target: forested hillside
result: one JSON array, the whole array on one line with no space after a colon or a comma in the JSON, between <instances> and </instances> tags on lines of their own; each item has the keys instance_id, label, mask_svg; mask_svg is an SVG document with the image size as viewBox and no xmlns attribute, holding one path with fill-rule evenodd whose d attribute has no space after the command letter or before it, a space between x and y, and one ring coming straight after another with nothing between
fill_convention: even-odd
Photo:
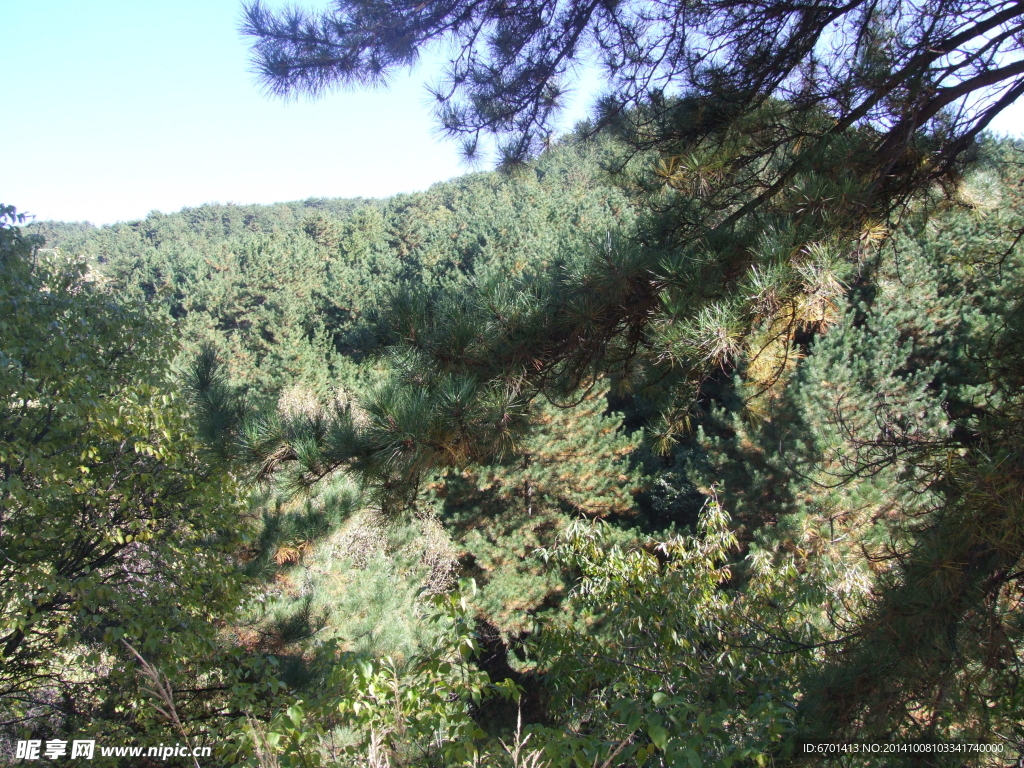
<instances>
[{"instance_id":1,"label":"forested hillside","mask_svg":"<svg viewBox=\"0 0 1024 768\"><path fill-rule=\"evenodd\" d=\"M47 222L23 228L48 238L23 278L7 267L9 301L28 294L13 279L51 281L40 301L68 291L67 323L104 318L82 302L103 300L146 331L104 324L124 354L101 342L97 352L146 369L129 387L188 407L205 449L197 455L163 439L134 453L168 465L191 461L203 494L169 517L139 515L123 505L137 491L115 490L117 513L81 551L113 548L79 573L66 559L46 601L8 605L7 720L46 735L90 728L215 742L224 764L484 764L669 763L678 758L723 765L799 759L798 738L856 737L987 741L1021 738L1019 587L1011 461L998 445L1014 434L1022 204L1014 144L990 142L953 197L906 212L898 231L862 242L858 262L806 267L810 293L789 299L754 281L750 289L796 330L780 348L771 318L745 355L703 347L668 324L629 348L605 347L604 371L577 363L537 370L549 382L515 397L495 371L531 346L559 343L560 324L594 323L606 294L634 290L650 220L640 216L646 160L625 162L616 142L569 140L517 174L480 173L391 200L317 201L271 206L210 206L101 229ZM207 539L203 545L175 536L175 546L213 559L200 571L178 571L176 589L215 591L224 601L195 603L174 645L153 618L137 618L124 554L134 546L158 563L172 518ZM8 568L15 584L42 584L27 563L45 563L65 524L24 462L4 487L23 527L44 513L60 528ZM76 500L117 463L104 447L132 423L119 417L77 416L109 436L85 442L67 492L69 521L82 519ZM106 365L90 378L65 367L67 394L26 394L8 377L10 422L86 387L94 407L112 408L119 375ZM714 363L680 427L678 366L670 357L680 343L696 344ZM180 692L170 722L146 708L159 688L131 669L140 662ZM7 227L7 265L39 246ZM183 494L160 468L155 509ZM952 566L983 555L977 575L944 576ZM171 368L154 367L134 338L154 344ZM163 604L158 580L142 589L154 611ZM93 675L103 666L120 670L115 689ZM22 346L21 367L51 365ZM117 395L151 408L130 388ZM31 319L17 337L33 344ZM87 573L105 573L90 594Z\"/></svg>"},{"instance_id":2,"label":"forested hillside","mask_svg":"<svg viewBox=\"0 0 1024 768\"><path fill-rule=\"evenodd\" d=\"M490 137L502 167L383 200L311 200L267 206L210 205L111 226L26 221L12 206L0 207L0 724L9 752L92 737L101 743L183 745L173 756L139 756L137 766L602 768L692 766L1015 766L1024 756L1024 144L985 133L991 118L1024 92L1020 7L963 2L797 7L772 3L461 5L351 0L317 15L244 7L255 60L271 88L286 94L379 80L435 36L456 44L437 97L440 125L475 154ZM594 121L557 140L548 129L580 40L590 38L610 77ZM97 751L95 765L124 764Z\"/></svg>"},{"instance_id":3,"label":"forested hillside","mask_svg":"<svg viewBox=\"0 0 1024 768\"><path fill-rule=\"evenodd\" d=\"M180 324L180 336L193 346L209 340L221 350L234 378L261 396L275 397L283 387L300 382L319 393L355 374L353 366L393 337L394 330L380 326L380 310L397 291L407 288L429 293L459 287L484 267L510 275L553 261L561 251L581 248L631 215L623 193L599 180L602 150L578 152L567 147L510 184L493 173L470 175L422 193L381 200L314 200L270 206L206 206L170 215L154 213L142 221L102 228L46 222L28 228L45 236L49 247L84 256L129 296L155 302Z\"/></svg>"}]
</instances>

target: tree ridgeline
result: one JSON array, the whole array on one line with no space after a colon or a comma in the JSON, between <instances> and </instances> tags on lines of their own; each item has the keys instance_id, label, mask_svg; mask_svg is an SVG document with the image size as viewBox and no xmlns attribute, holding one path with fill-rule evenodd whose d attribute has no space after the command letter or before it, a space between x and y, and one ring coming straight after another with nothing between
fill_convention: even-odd
<instances>
[{"instance_id":1,"label":"tree ridgeline","mask_svg":"<svg viewBox=\"0 0 1024 768\"><path fill-rule=\"evenodd\" d=\"M152 300L178 322L189 352L206 342L217 347L234 381L251 389L253 394L272 402L283 389L299 381L322 395L334 383L352 383L354 365L401 331L379 320L394 295L412 291L426 296L466 283L487 264L494 273L515 274L551 261L568 245L583 250L591 239L630 220L633 213L623 193L601 180L603 157L609 149L585 150L567 146L512 183L491 174L475 174L413 195L401 195L385 200L315 200L271 206L206 206L167 216L155 212L143 221L95 229L49 223L32 224L28 229L48 235L49 244L86 257L130 296Z\"/></svg>"}]
</instances>

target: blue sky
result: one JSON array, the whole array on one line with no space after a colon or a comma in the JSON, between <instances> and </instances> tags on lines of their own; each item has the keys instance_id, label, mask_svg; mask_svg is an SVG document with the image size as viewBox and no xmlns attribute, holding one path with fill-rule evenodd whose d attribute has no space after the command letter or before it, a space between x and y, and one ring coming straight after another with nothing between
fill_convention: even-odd
<instances>
[{"instance_id":1,"label":"blue sky","mask_svg":"<svg viewBox=\"0 0 1024 768\"><path fill-rule=\"evenodd\" d=\"M338 91L318 101L285 102L263 96L249 70L246 42L237 34L240 0L33 0L28 3L0 0L0 70L7 78L0 131L4 152L0 199L42 219L87 220L99 224L144 217L151 210L172 211L209 202L262 203L318 197L376 197L420 189L470 170L460 162L455 144L437 137L423 85L433 71L428 61L418 71L398 77L387 91ZM564 127L585 115L589 97L601 84L591 73L567 112ZM1020 135L1024 126L1024 105L1018 104L995 128ZM308 0L316 8L327 0Z\"/></svg>"},{"instance_id":2,"label":"blue sky","mask_svg":"<svg viewBox=\"0 0 1024 768\"><path fill-rule=\"evenodd\" d=\"M250 71L246 43L238 34L240 0L34 0L22 3L0 0L0 70L7 78L0 131L5 153L0 178L0 201L44 219L87 220L99 224L144 217L152 209L168 212L209 202L262 203L318 197L374 197L421 189L471 170L461 162L455 144L437 137L423 84L432 75L429 66L396 79L388 91L339 91L317 101L285 102L263 96ZM586 113L582 102L571 110L577 119ZM326 0L312 0L313 8Z\"/></svg>"}]
</instances>

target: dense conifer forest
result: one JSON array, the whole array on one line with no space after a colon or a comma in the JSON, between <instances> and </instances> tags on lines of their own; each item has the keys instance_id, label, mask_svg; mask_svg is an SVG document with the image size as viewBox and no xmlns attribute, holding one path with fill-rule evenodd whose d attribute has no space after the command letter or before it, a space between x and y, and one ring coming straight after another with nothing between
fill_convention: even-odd
<instances>
[{"instance_id":1,"label":"dense conifer forest","mask_svg":"<svg viewBox=\"0 0 1024 768\"><path fill-rule=\"evenodd\" d=\"M631 92L565 137L540 139L547 112L501 112L564 38L536 26L517 47L497 33L491 55L509 69L491 83L465 58L442 115L446 129L470 142L497 135L503 165L390 199L316 199L272 205L209 205L109 226L28 220L11 205L0 209L0 742L13 762L15 742L100 738L104 743L210 746L210 757L132 758L131 765L578 768L697 766L1014 766L1024 755L1024 144L985 133L984 108L955 114L878 76L876 55L932 72L892 40L925 45L928 38L875 38L850 82L878 90L895 119L861 123L837 68L797 89L761 98L760 59L741 60L702 91L696 66L687 98ZM310 89L404 60L400 44L355 35L380 2L348 3L347 26L245 8L266 76L281 89ZM315 35L382 61L340 57L331 73L308 68ZM717 28L741 44L757 16ZM991 12L964 5L935 11L938 20ZM444 16L412 19L425 34L450 22ZM796 64L771 58L785 83ZM129 764L97 751L95 765Z\"/></svg>"}]
</instances>

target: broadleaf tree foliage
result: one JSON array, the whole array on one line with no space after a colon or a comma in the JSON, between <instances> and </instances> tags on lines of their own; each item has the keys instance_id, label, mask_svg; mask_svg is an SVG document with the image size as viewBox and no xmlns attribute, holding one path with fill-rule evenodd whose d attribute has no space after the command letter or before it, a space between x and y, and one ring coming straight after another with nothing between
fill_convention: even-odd
<instances>
[{"instance_id":1,"label":"broadleaf tree foliage","mask_svg":"<svg viewBox=\"0 0 1024 768\"><path fill-rule=\"evenodd\" d=\"M123 639L170 669L211 651L216 625L230 615L240 595L228 554L236 543L237 487L226 472L200 460L198 443L191 435L182 401L171 384L169 328L140 304L119 301L84 260L41 248L41 238L23 234L14 208L0 208L0 565L0 715L6 735L26 722L43 722L43 733L60 724L86 729L105 719L110 733L139 726L139 689Z\"/></svg>"}]
</instances>

